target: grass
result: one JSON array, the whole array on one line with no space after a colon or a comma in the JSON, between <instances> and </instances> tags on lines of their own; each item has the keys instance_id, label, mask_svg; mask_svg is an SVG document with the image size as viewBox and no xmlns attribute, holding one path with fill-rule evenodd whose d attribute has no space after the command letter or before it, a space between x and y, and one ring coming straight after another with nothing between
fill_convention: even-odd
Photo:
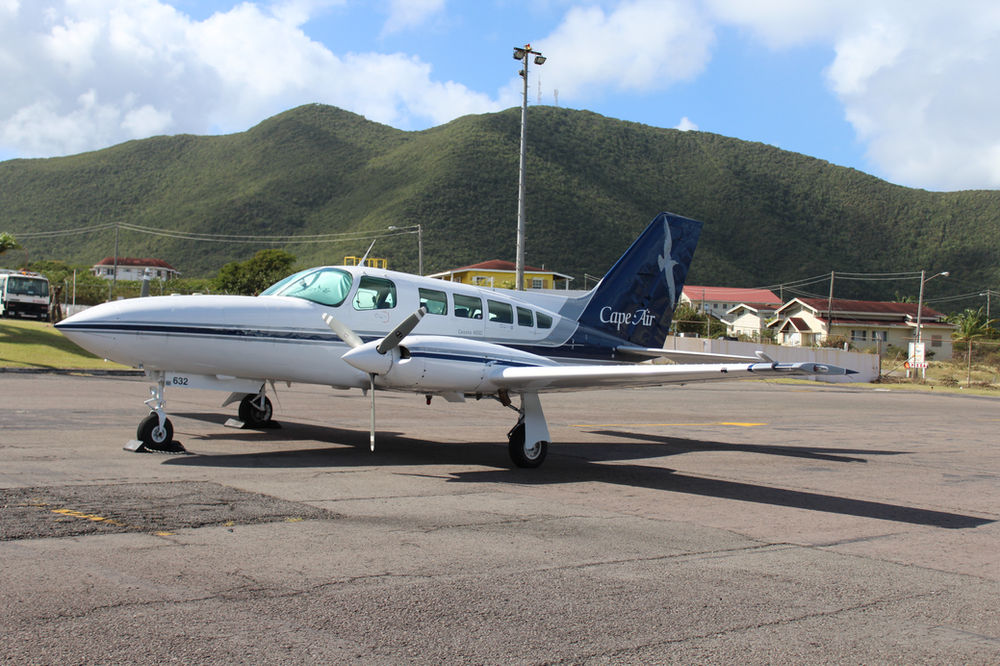
<instances>
[{"instance_id":1,"label":"grass","mask_svg":"<svg viewBox=\"0 0 1000 666\"><path fill-rule=\"evenodd\" d=\"M0 319L0 367L51 369L124 369L128 367L115 363L106 361L88 352L71 342L47 322L7 319Z\"/></svg>"}]
</instances>

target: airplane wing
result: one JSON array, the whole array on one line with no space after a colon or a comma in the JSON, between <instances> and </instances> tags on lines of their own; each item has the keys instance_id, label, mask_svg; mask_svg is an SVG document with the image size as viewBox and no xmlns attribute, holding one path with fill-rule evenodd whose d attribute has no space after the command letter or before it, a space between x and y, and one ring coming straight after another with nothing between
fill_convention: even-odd
<instances>
[{"instance_id":1,"label":"airplane wing","mask_svg":"<svg viewBox=\"0 0 1000 666\"><path fill-rule=\"evenodd\" d=\"M830 365L807 362L795 363L759 363L660 365L586 366L513 367L495 370L489 380L499 388L515 391L548 392L574 391L603 388L640 387L695 382L796 375L801 376L854 375L854 371Z\"/></svg>"}]
</instances>

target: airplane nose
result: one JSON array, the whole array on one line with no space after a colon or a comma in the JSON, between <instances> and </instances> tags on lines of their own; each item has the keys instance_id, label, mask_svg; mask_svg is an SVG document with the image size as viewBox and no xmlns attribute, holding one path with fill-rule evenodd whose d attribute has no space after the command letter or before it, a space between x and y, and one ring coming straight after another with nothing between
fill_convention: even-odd
<instances>
[{"instance_id":1,"label":"airplane nose","mask_svg":"<svg viewBox=\"0 0 1000 666\"><path fill-rule=\"evenodd\" d=\"M89 327L96 327L114 321L120 314L120 305L116 302L109 302L93 306L72 315L55 324L55 328L68 335L73 332Z\"/></svg>"}]
</instances>

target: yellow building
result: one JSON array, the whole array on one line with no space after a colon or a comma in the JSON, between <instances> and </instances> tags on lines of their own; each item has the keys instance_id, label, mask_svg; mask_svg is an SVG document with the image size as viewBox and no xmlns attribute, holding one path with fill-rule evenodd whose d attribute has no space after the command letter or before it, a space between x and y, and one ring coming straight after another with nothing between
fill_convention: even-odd
<instances>
[{"instance_id":1,"label":"yellow building","mask_svg":"<svg viewBox=\"0 0 1000 666\"><path fill-rule=\"evenodd\" d=\"M448 281L487 287L514 289L516 284L516 265L512 262L501 260L492 260L434 274L427 276ZM568 289L571 276L540 268L525 266L524 273L524 289Z\"/></svg>"},{"instance_id":2,"label":"yellow building","mask_svg":"<svg viewBox=\"0 0 1000 666\"><path fill-rule=\"evenodd\" d=\"M360 265L363 259L365 266L381 269L388 269L388 263L386 258L365 258L354 256L345 256L343 265L348 266L355 266Z\"/></svg>"}]
</instances>

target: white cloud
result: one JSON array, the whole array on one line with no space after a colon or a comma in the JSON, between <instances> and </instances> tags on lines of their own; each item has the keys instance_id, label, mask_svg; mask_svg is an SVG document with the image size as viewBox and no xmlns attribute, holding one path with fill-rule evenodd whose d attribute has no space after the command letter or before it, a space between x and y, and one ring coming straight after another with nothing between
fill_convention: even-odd
<instances>
[{"instance_id":1,"label":"white cloud","mask_svg":"<svg viewBox=\"0 0 1000 666\"><path fill-rule=\"evenodd\" d=\"M690 131L699 129L698 125L693 122L687 117L685 115L680 121L674 128L683 131Z\"/></svg>"},{"instance_id":2,"label":"white cloud","mask_svg":"<svg viewBox=\"0 0 1000 666\"><path fill-rule=\"evenodd\" d=\"M346 5L346 0L281 0L274 3L269 12L282 22L290 25L301 26L322 11L330 7Z\"/></svg>"},{"instance_id":3,"label":"white cloud","mask_svg":"<svg viewBox=\"0 0 1000 666\"><path fill-rule=\"evenodd\" d=\"M715 19L725 23L737 25L750 31L771 48L786 48L806 44L818 40L826 40L841 29L844 24L853 21L853 17L864 13L865 8L877 4L862 0L752 0L706 0L707 9Z\"/></svg>"},{"instance_id":4,"label":"white cloud","mask_svg":"<svg viewBox=\"0 0 1000 666\"><path fill-rule=\"evenodd\" d=\"M569 10L560 26L536 45L549 59L545 66L546 85L558 89L561 98L570 102L594 99L615 90L646 92L663 90L678 82L690 79L702 72L708 62L714 37L711 26L693 4L686 0L627 0L619 3L607 14L599 5L578 6Z\"/></svg>"},{"instance_id":5,"label":"white cloud","mask_svg":"<svg viewBox=\"0 0 1000 666\"><path fill-rule=\"evenodd\" d=\"M430 17L443 11L445 4L445 0L389 0L389 16L383 29L383 34L390 34L417 27L427 21Z\"/></svg>"},{"instance_id":6,"label":"white cloud","mask_svg":"<svg viewBox=\"0 0 1000 666\"><path fill-rule=\"evenodd\" d=\"M867 155L886 177L896 182L935 189L1000 188L1000 168L995 147L1000 145L1000 90L993 83L1000 68L1000 8L992 3L971 2L945 6L908 5L887 22L884 16L872 16L869 23L837 37L836 56L827 73L832 88L844 105L846 116L868 148Z\"/></svg>"},{"instance_id":7,"label":"white cloud","mask_svg":"<svg viewBox=\"0 0 1000 666\"><path fill-rule=\"evenodd\" d=\"M708 0L715 19L749 31L771 48L782 49L799 46L829 47L834 54L825 74L829 87L844 107L844 114L867 149L867 157L878 174L901 184L935 189L1000 188L1000 89L993 84L1000 69L1000 5L990 0L968 0L958 3L941 3L934 0L900 0L827 2L823 0Z\"/></svg>"},{"instance_id":8,"label":"white cloud","mask_svg":"<svg viewBox=\"0 0 1000 666\"><path fill-rule=\"evenodd\" d=\"M259 2L244 2L197 22L161 0L43 0L19 5L0 0L12 16L0 23L0 154L14 153L20 156L49 156L89 150L156 133L200 133L238 131L286 109L309 102L328 103L366 115L370 119L403 128L443 122L462 114L497 110L499 103L458 83L434 80L430 66L408 54L337 54L305 34L302 27L314 14L343 0L287 0L266 6Z\"/></svg>"}]
</instances>

